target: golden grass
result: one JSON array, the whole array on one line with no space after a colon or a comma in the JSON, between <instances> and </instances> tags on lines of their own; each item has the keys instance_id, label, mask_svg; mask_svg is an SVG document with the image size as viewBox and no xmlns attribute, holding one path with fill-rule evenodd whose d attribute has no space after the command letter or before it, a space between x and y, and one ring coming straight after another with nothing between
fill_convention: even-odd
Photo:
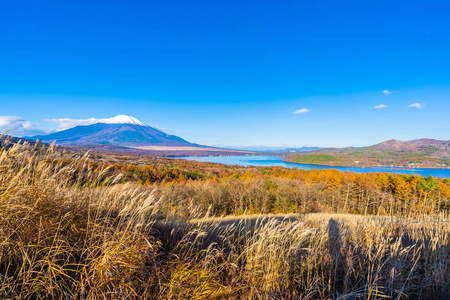
<instances>
[{"instance_id":1,"label":"golden grass","mask_svg":"<svg viewBox=\"0 0 450 300\"><path fill-rule=\"evenodd\" d=\"M168 204L159 188L153 188L132 184L118 184L120 177L110 175L108 170L95 173L87 165L87 157L68 156L53 149L23 144L5 144L0 152L0 298L5 299L372 299L393 298L444 299L450 297L450 220L444 215L426 216L414 219L391 217L327 214L236 216L199 218L195 202L181 209Z\"/></svg>"}]
</instances>

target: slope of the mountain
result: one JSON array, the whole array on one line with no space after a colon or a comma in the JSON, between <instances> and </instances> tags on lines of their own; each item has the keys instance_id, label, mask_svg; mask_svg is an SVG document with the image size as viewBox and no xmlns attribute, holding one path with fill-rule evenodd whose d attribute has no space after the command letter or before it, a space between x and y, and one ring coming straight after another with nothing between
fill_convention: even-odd
<instances>
[{"instance_id":1,"label":"slope of the mountain","mask_svg":"<svg viewBox=\"0 0 450 300\"><path fill-rule=\"evenodd\" d=\"M448 150L450 145L450 141L429 139L421 139L406 141L402 141L391 139L375 145L364 148L371 149L380 149L389 150L402 151L409 152L407 151L422 152L430 152L430 150L436 149L436 152L440 150L444 151Z\"/></svg>"},{"instance_id":2,"label":"slope of the mountain","mask_svg":"<svg viewBox=\"0 0 450 300\"><path fill-rule=\"evenodd\" d=\"M450 141L446 140L419 139L408 141L389 140L372 146L357 148L344 148L340 149L332 148L328 148L303 154L287 155L285 161L301 163L326 165L331 166L359 166L363 167L378 166L408 167L423 168L445 168L450 167Z\"/></svg>"},{"instance_id":3,"label":"slope of the mountain","mask_svg":"<svg viewBox=\"0 0 450 300\"><path fill-rule=\"evenodd\" d=\"M152 145L165 146L190 146L195 145L177 136L167 134L159 130L144 124L131 116L117 116L117 117L106 119L101 123L97 123L90 125L78 126L65 130L53 133L47 135L30 137L30 139L40 139L45 142L54 142L60 145L81 145L96 144L120 146L128 147L129 146L148 146Z\"/></svg>"}]
</instances>

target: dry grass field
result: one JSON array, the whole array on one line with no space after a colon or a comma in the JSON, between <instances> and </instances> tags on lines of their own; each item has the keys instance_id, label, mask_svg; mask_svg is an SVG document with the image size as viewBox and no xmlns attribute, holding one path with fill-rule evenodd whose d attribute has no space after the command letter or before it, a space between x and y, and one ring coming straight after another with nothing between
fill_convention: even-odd
<instances>
[{"instance_id":1,"label":"dry grass field","mask_svg":"<svg viewBox=\"0 0 450 300\"><path fill-rule=\"evenodd\" d=\"M166 200L169 195L162 185L147 186L130 182L121 184L121 174L111 174L108 169L94 171L88 164L88 156L69 155L40 145L12 144L5 142L0 153L0 299L7 299L408 299L449 299L450 293L450 221L445 212L411 217L315 213L303 214L217 217L199 212L195 202L188 202L181 208Z\"/></svg>"}]
</instances>

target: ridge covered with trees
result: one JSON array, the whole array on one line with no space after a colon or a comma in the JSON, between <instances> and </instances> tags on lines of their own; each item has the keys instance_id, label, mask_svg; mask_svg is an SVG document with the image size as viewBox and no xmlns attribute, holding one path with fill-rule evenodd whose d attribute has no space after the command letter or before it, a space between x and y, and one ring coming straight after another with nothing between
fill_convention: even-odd
<instances>
[{"instance_id":1,"label":"ridge covered with trees","mask_svg":"<svg viewBox=\"0 0 450 300\"><path fill-rule=\"evenodd\" d=\"M328 148L306 153L286 154L285 161L300 163L333 166L366 167L383 166L413 168L446 168L450 167L450 141L444 141L428 139L418 139L420 140L406 141L389 140L372 146L357 148L352 147L339 149L335 148Z\"/></svg>"}]
</instances>

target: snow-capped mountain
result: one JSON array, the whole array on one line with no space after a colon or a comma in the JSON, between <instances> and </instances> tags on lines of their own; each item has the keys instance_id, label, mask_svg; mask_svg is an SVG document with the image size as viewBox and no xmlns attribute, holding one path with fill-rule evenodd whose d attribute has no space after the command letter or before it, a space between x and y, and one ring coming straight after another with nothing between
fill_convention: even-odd
<instances>
[{"instance_id":1,"label":"snow-capped mountain","mask_svg":"<svg viewBox=\"0 0 450 300\"><path fill-rule=\"evenodd\" d=\"M146 125L135 118L131 116L123 115L119 115L111 118L101 119L90 119L96 123L89 125L82 125L46 135L33 136L28 138L33 140L40 139L45 142L49 143L54 142L61 145L93 145L97 144L129 147L130 146L150 146L154 145L169 146L190 146L194 145L175 135L170 135L150 126Z\"/></svg>"},{"instance_id":2,"label":"snow-capped mountain","mask_svg":"<svg viewBox=\"0 0 450 300\"><path fill-rule=\"evenodd\" d=\"M99 121L95 123L115 124L130 124L137 125L146 126L146 125L137 119L131 116L125 115L117 115L117 116L109 118L101 119L96 119Z\"/></svg>"}]
</instances>

